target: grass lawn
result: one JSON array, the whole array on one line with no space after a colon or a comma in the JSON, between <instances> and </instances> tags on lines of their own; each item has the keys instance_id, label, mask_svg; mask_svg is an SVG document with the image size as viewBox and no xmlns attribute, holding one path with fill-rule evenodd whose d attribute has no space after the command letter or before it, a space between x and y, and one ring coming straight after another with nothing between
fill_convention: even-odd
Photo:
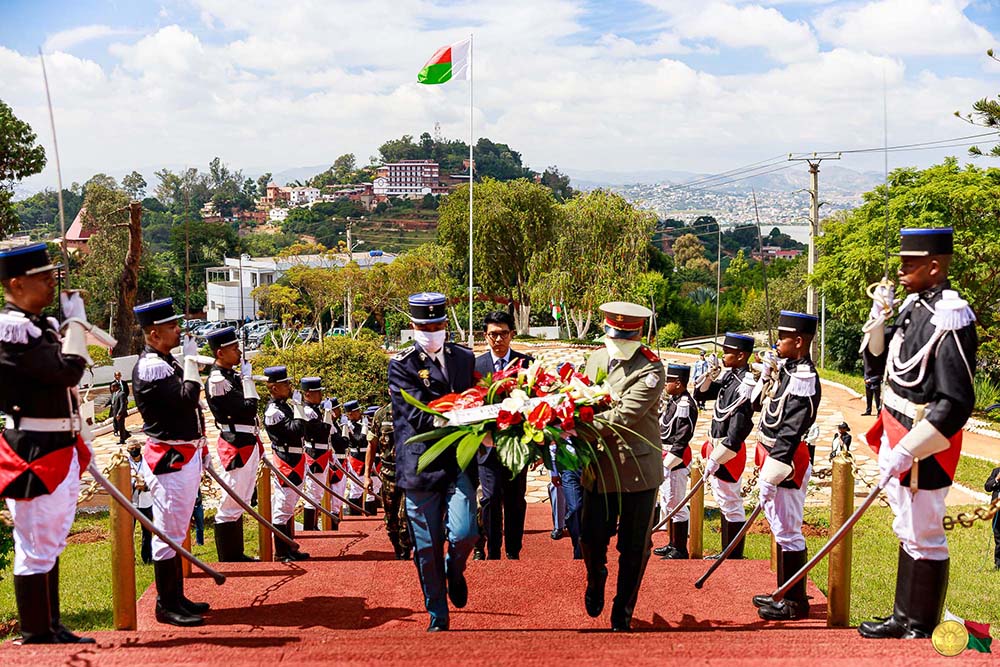
<instances>
[{"instance_id":1,"label":"grass lawn","mask_svg":"<svg viewBox=\"0 0 1000 667\"><path fill-rule=\"evenodd\" d=\"M993 469L1000 464L963 455L960 457L955 476L955 481L975 491L984 492L984 485Z\"/></svg>"},{"instance_id":2,"label":"grass lawn","mask_svg":"<svg viewBox=\"0 0 1000 667\"><path fill-rule=\"evenodd\" d=\"M842 384L850 388L864 396L865 392L865 387L863 377L845 373L831 369L818 369L821 378Z\"/></svg>"},{"instance_id":3,"label":"grass lawn","mask_svg":"<svg viewBox=\"0 0 1000 667\"><path fill-rule=\"evenodd\" d=\"M109 524L107 513L82 516L75 522L70 542L61 560L63 617L69 627L79 631L112 629ZM972 528L955 528L948 536L952 556L947 608L960 617L1000 627L1000 608L995 601L1000 598L1000 573L992 568L992 534L989 522L976 522ZM855 528L851 616L852 624L890 613L893 601L898 543L891 530L891 511L876 505L865 514ZM11 572L8 568L0 574L0 619L0 637L9 633L10 623L17 615L10 580ZM808 509L805 520L816 536L807 537L809 552L814 553L825 543L829 516L828 510ZM747 541L746 557L756 559L770 559L770 536L761 530L767 523L761 518ZM706 520L705 553L720 550L719 513L711 509ZM205 546L194 546L195 554L207 561L217 561L210 521L206 516ZM138 564L136 568L138 594L149 586L153 578L152 566ZM257 555L256 528L245 518L246 554ZM826 593L827 566L824 561L811 572L814 582ZM774 587L774 579L760 581L760 592L770 592ZM972 509L968 507L949 508L952 514Z\"/></svg>"}]
</instances>

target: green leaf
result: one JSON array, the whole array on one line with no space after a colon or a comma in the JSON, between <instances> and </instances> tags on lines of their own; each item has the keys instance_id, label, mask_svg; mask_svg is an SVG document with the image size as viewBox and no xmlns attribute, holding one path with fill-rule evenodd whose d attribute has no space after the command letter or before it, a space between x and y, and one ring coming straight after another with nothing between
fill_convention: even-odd
<instances>
[{"instance_id":1,"label":"green leaf","mask_svg":"<svg viewBox=\"0 0 1000 667\"><path fill-rule=\"evenodd\" d=\"M459 466L463 471L467 467L476 453L486 434L469 433L461 440L457 446L456 456Z\"/></svg>"},{"instance_id":2,"label":"green leaf","mask_svg":"<svg viewBox=\"0 0 1000 667\"><path fill-rule=\"evenodd\" d=\"M443 417L442 413L428 407L428 406L401 389L400 392L406 402L412 406L426 413Z\"/></svg>"},{"instance_id":3,"label":"green leaf","mask_svg":"<svg viewBox=\"0 0 1000 667\"><path fill-rule=\"evenodd\" d=\"M468 433L465 429L456 429L454 432L447 435L431 446L419 457L418 461L417 472L420 473L449 447L453 443Z\"/></svg>"},{"instance_id":4,"label":"green leaf","mask_svg":"<svg viewBox=\"0 0 1000 667\"><path fill-rule=\"evenodd\" d=\"M446 426L423 433L414 435L406 441L406 444L412 444L431 440L435 440L443 437L454 431L456 427L452 426Z\"/></svg>"}]
</instances>

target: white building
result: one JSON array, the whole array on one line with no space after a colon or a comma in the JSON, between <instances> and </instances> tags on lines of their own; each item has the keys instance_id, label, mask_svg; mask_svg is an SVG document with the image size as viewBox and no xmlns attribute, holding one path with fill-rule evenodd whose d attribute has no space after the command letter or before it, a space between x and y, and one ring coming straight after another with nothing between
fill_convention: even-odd
<instances>
[{"instance_id":1,"label":"white building","mask_svg":"<svg viewBox=\"0 0 1000 667\"><path fill-rule=\"evenodd\" d=\"M312 187L288 187L289 202L291 206L297 206L308 205L318 200L321 194L320 189Z\"/></svg>"},{"instance_id":2,"label":"white building","mask_svg":"<svg viewBox=\"0 0 1000 667\"><path fill-rule=\"evenodd\" d=\"M273 222L281 222L287 219L289 213L289 209L285 208L276 207L269 210L268 215L269 220Z\"/></svg>"},{"instance_id":3,"label":"white building","mask_svg":"<svg viewBox=\"0 0 1000 667\"><path fill-rule=\"evenodd\" d=\"M438 163L431 160L405 160L395 163L386 163L377 168L373 186L374 194L379 197L421 198L427 194L437 194L448 190L440 186L440 175Z\"/></svg>"},{"instance_id":4,"label":"white building","mask_svg":"<svg viewBox=\"0 0 1000 667\"><path fill-rule=\"evenodd\" d=\"M396 255L387 252L374 257L365 252L355 252L350 256L346 253L327 255L303 255L285 258L263 257L224 258L225 266L206 268L206 288L207 292L206 319L211 320L257 318L258 303L250 294L259 286L275 283L291 266L302 265L313 267L343 267L353 260L364 270L377 263L388 264L395 260ZM240 296L242 291L242 310Z\"/></svg>"}]
</instances>

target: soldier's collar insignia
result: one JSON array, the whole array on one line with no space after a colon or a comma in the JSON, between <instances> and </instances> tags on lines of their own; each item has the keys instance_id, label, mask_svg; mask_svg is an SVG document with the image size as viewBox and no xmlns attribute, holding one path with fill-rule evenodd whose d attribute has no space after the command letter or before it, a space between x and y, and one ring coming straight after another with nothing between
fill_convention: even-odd
<instances>
[{"instance_id":1,"label":"soldier's collar insignia","mask_svg":"<svg viewBox=\"0 0 1000 667\"><path fill-rule=\"evenodd\" d=\"M420 379L425 380L429 378L430 377L430 373L429 369L421 369L418 374L420 378Z\"/></svg>"}]
</instances>

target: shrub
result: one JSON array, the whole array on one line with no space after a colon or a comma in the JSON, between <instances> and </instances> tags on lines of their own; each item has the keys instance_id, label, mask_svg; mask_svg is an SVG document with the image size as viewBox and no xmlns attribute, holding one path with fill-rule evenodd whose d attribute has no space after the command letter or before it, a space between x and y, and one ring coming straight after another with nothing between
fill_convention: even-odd
<instances>
[{"instance_id":1,"label":"shrub","mask_svg":"<svg viewBox=\"0 0 1000 667\"><path fill-rule=\"evenodd\" d=\"M979 372L975 375L974 380L975 402L975 409L981 411L992 405L1000 402L1000 387L987 374Z\"/></svg>"},{"instance_id":2,"label":"shrub","mask_svg":"<svg viewBox=\"0 0 1000 667\"><path fill-rule=\"evenodd\" d=\"M355 339L361 341L377 342L380 346L383 342L383 338L378 332L366 327L362 327L357 333Z\"/></svg>"},{"instance_id":3,"label":"shrub","mask_svg":"<svg viewBox=\"0 0 1000 667\"><path fill-rule=\"evenodd\" d=\"M87 345L88 353L93 361L93 365L96 367L109 366L113 363L111 356L107 349L101 346L91 345Z\"/></svg>"},{"instance_id":4,"label":"shrub","mask_svg":"<svg viewBox=\"0 0 1000 667\"><path fill-rule=\"evenodd\" d=\"M825 342L826 343L827 366L844 373L859 374L864 370L861 355L858 351L861 344L862 334L859 326L853 325L838 319L827 319Z\"/></svg>"},{"instance_id":5,"label":"shrub","mask_svg":"<svg viewBox=\"0 0 1000 667\"><path fill-rule=\"evenodd\" d=\"M322 378L325 394L338 397L342 403L355 398L364 405L381 404L388 400L387 381L388 357L377 342L352 339L344 335L327 339L322 346L317 343L305 343L285 350L263 349L252 361L255 373L262 373L265 367L284 364L295 384L302 376L317 376Z\"/></svg>"},{"instance_id":6,"label":"shrub","mask_svg":"<svg viewBox=\"0 0 1000 667\"><path fill-rule=\"evenodd\" d=\"M683 331L680 325L674 322L669 322L658 329L656 336L656 343L658 347L672 347L676 345L679 340L683 337Z\"/></svg>"}]
</instances>

